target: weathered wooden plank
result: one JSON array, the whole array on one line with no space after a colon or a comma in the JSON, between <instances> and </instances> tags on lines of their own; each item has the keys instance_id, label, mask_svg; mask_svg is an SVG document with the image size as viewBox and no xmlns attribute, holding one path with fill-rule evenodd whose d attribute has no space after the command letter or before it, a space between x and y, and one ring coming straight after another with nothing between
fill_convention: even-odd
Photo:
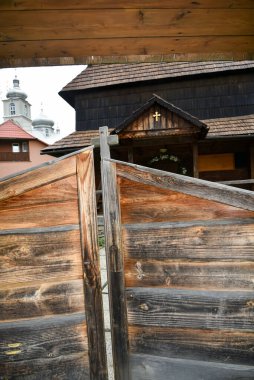
<instances>
[{"instance_id":1,"label":"weathered wooden plank","mask_svg":"<svg viewBox=\"0 0 254 380\"><path fill-rule=\"evenodd\" d=\"M102 299L98 245L97 240L97 224L96 201L94 170L93 151L92 150L81 153L77 157L77 175L79 198L80 221L81 231L81 244L84 270L85 280L85 302L88 340L89 344L90 376L90 380L107 380L107 369L106 352L104 334L104 327Z\"/></svg>"},{"instance_id":2,"label":"weathered wooden plank","mask_svg":"<svg viewBox=\"0 0 254 380\"><path fill-rule=\"evenodd\" d=\"M143 259L130 259L126 257L124 265L125 267L125 281L126 287L157 287L185 289L191 289L224 290L228 289L233 290L244 290L253 291L254 285L254 262L247 261L245 262L234 261L226 262L216 261L212 262L208 261L191 261L177 259L173 260L168 260L164 258L160 260L152 259L145 260Z\"/></svg>"},{"instance_id":3,"label":"weathered wooden plank","mask_svg":"<svg viewBox=\"0 0 254 380\"><path fill-rule=\"evenodd\" d=\"M40 318L12 323L2 323L0 327L1 340L0 349L0 373L3 378L36 379L45 379L54 377L64 379L74 379L81 378L90 379L89 375L88 348L86 332L86 326L83 313L78 313L60 317Z\"/></svg>"},{"instance_id":4,"label":"weathered wooden plank","mask_svg":"<svg viewBox=\"0 0 254 380\"><path fill-rule=\"evenodd\" d=\"M133 288L127 288L126 291L128 315L128 323L132 325L182 328L207 329L231 329L248 330L253 331L254 306L254 292L241 292L237 291L233 292L217 291L193 291L175 289Z\"/></svg>"},{"instance_id":5,"label":"weathered wooden plank","mask_svg":"<svg viewBox=\"0 0 254 380\"><path fill-rule=\"evenodd\" d=\"M203 199L210 200L248 210L254 211L254 193L246 190L229 187L225 185L210 182L198 179L158 170L127 163L119 162L121 161L111 160L111 162L116 164L117 175L135 181L171 190L198 197Z\"/></svg>"},{"instance_id":6,"label":"weathered wooden plank","mask_svg":"<svg viewBox=\"0 0 254 380\"><path fill-rule=\"evenodd\" d=\"M18 11L1 11L0 16L0 22L2 27L0 35L0 40L5 41L52 40L65 38L66 40L70 39L95 38L115 38L136 37L140 38L144 37L151 36L151 28L153 37L186 36L232 36L236 35L245 36L253 34L252 21L254 17L254 9L234 9L230 8L226 9L192 9L138 9L109 9L111 10L104 9L103 12L98 12L98 9L84 10L45 10L35 11L31 10L22 12ZM56 30L56 21L58 26ZM195 28L192 26L196 24Z\"/></svg>"},{"instance_id":7,"label":"weathered wooden plank","mask_svg":"<svg viewBox=\"0 0 254 380\"><path fill-rule=\"evenodd\" d=\"M253 350L254 338L253 332L247 333L241 331L219 330L183 329L168 328L146 327L129 326L129 332L130 352L136 354L141 354L154 355L164 357L192 359L207 362L215 362L252 365L254 362L254 354Z\"/></svg>"},{"instance_id":8,"label":"weathered wooden plank","mask_svg":"<svg viewBox=\"0 0 254 380\"><path fill-rule=\"evenodd\" d=\"M248 260L253 261L253 256L254 238L253 234L254 226L254 219L230 220L201 221L181 223L158 223L127 225L123 228L123 251L126 256L137 259L148 258L160 259L165 258L169 259L216 260L228 261L235 260L245 261Z\"/></svg>"},{"instance_id":9,"label":"weathered wooden plank","mask_svg":"<svg viewBox=\"0 0 254 380\"><path fill-rule=\"evenodd\" d=\"M130 355L130 366L133 379L138 380L152 380L156 379L165 380L203 380L201 379L210 380L237 380L241 379L248 380L252 380L254 376L254 368L250 366L227 364L222 363L204 362L196 360L174 359L167 358L156 356L135 354L137 355Z\"/></svg>"},{"instance_id":10,"label":"weathered wooden plank","mask_svg":"<svg viewBox=\"0 0 254 380\"><path fill-rule=\"evenodd\" d=\"M107 263L108 277L111 320L112 332L111 330L115 378L119 380L129 380L128 345L127 317L126 312L126 301L124 291L124 276L123 259L121 249L121 227L119 201L119 195L117 187L116 178L115 165L109 161L105 161L105 157L109 157L110 153L107 141L108 127L100 127L101 151L101 157L102 161L101 166L102 179L104 219L105 233L105 246L107 258Z\"/></svg>"},{"instance_id":11,"label":"weathered wooden plank","mask_svg":"<svg viewBox=\"0 0 254 380\"><path fill-rule=\"evenodd\" d=\"M69 280L82 278L82 266L80 242L80 234L78 230L66 232L51 232L42 234L8 235L0 235L0 264L1 270L0 274L1 288L6 285L14 287L39 281L44 283L48 281L56 282L57 281L66 280L67 275Z\"/></svg>"},{"instance_id":12,"label":"weathered wooden plank","mask_svg":"<svg viewBox=\"0 0 254 380\"><path fill-rule=\"evenodd\" d=\"M132 181L125 178L119 177L118 182L120 187L121 201L121 215L122 223L135 223L177 221L205 220L216 219L254 217L254 213L252 212L217 202L211 201L172 190L159 188L154 186Z\"/></svg>"},{"instance_id":13,"label":"weathered wooden plank","mask_svg":"<svg viewBox=\"0 0 254 380\"><path fill-rule=\"evenodd\" d=\"M47 163L36 169L27 171L22 174L14 176L6 180L0 181L0 200L7 199L21 194L29 190L35 189L46 184L54 182L58 180L72 175L76 173L76 161L75 157L69 157L63 160L53 161Z\"/></svg>"},{"instance_id":14,"label":"weathered wooden plank","mask_svg":"<svg viewBox=\"0 0 254 380\"><path fill-rule=\"evenodd\" d=\"M162 55L175 54L183 52L181 58L186 57L190 54L194 54L197 60L203 57L207 60L216 57L223 60L226 57L234 57L241 54L241 56L249 59L253 56L254 36L208 36L194 37L177 37L150 37L134 38L130 37L122 38L117 38L80 39L72 40L60 39L39 41L5 41L0 43L0 49L1 53L0 58L4 62L10 60L20 59L22 60L34 58L75 57L77 62L84 63L84 57L90 56L91 63L93 61L92 56L112 56L141 55L145 56L150 55ZM141 58L136 57L137 62ZM120 59L115 58L118 63Z\"/></svg>"},{"instance_id":15,"label":"weathered wooden plank","mask_svg":"<svg viewBox=\"0 0 254 380\"><path fill-rule=\"evenodd\" d=\"M0 321L27 318L31 318L55 314L66 314L84 311L84 304L83 283L81 279L77 280L53 283L47 283L35 285L28 285L24 284L22 287L16 288L11 287L11 288L0 289Z\"/></svg>"},{"instance_id":16,"label":"weathered wooden plank","mask_svg":"<svg viewBox=\"0 0 254 380\"><path fill-rule=\"evenodd\" d=\"M253 4L252 0L220 0L219 2L211 0L202 0L198 1L186 0L179 0L176 2L173 0L163 0L163 2L159 2L155 0L129 0L127 4L125 0L118 0L117 4L114 0L86 0L86 2L79 0L72 1L68 0L42 0L39 2L34 2L34 0L1 0L0 6L0 10L31 10L52 9L61 10L66 9L70 10L75 9L95 9L93 8L112 9L116 8L124 9L133 8L138 9L142 8L146 9L158 7L164 9L168 8L173 9L191 8L192 9L221 9L225 8L236 9L253 9Z\"/></svg>"}]
</instances>

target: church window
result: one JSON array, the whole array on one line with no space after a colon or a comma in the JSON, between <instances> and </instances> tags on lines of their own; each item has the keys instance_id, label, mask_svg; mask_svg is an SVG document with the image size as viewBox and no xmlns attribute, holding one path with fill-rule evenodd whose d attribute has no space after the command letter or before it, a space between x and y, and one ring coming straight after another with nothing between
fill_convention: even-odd
<instances>
[{"instance_id":1,"label":"church window","mask_svg":"<svg viewBox=\"0 0 254 380\"><path fill-rule=\"evenodd\" d=\"M15 115L16 112L15 107L15 103L10 103L10 107L9 105L10 111L10 115Z\"/></svg>"},{"instance_id":2,"label":"church window","mask_svg":"<svg viewBox=\"0 0 254 380\"><path fill-rule=\"evenodd\" d=\"M45 132L45 134L48 138L49 134L49 131L46 127Z\"/></svg>"},{"instance_id":3,"label":"church window","mask_svg":"<svg viewBox=\"0 0 254 380\"><path fill-rule=\"evenodd\" d=\"M22 152L28 152L28 142L22 142Z\"/></svg>"},{"instance_id":4,"label":"church window","mask_svg":"<svg viewBox=\"0 0 254 380\"><path fill-rule=\"evenodd\" d=\"M28 116L28 109L27 105L24 105L25 115L26 116Z\"/></svg>"},{"instance_id":5,"label":"church window","mask_svg":"<svg viewBox=\"0 0 254 380\"><path fill-rule=\"evenodd\" d=\"M20 151L20 144L18 143L12 143L12 152L15 153L19 153Z\"/></svg>"}]
</instances>

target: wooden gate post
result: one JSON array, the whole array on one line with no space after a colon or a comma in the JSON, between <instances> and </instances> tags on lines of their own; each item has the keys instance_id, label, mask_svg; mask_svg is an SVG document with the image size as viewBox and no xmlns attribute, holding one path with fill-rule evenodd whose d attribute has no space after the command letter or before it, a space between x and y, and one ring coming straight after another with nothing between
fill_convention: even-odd
<instances>
[{"instance_id":1,"label":"wooden gate post","mask_svg":"<svg viewBox=\"0 0 254 380\"><path fill-rule=\"evenodd\" d=\"M120 217L119 196L117 188L116 177L115 164L110 161L110 152L107 140L108 132L108 127L100 127L101 171L103 195L104 225L105 225L105 242L107 262L111 323L112 330L111 330L115 380L129 380L128 347L128 338L125 294L124 287L124 276L123 261L121 251L121 226Z\"/></svg>"}]
</instances>

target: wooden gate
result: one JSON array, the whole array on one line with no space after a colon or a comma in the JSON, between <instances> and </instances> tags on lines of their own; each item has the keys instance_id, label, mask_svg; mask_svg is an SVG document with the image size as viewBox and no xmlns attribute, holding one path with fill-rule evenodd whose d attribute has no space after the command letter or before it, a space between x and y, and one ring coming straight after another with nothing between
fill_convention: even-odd
<instances>
[{"instance_id":1,"label":"wooden gate","mask_svg":"<svg viewBox=\"0 0 254 380\"><path fill-rule=\"evenodd\" d=\"M121 162L110 159L106 139L107 129L100 129L101 139L104 209L109 280L112 314L112 333L116 380L225 380L254 379L254 373L254 194L248 191Z\"/></svg>"},{"instance_id":2,"label":"wooden gate","mask_svg":"<svg viewBox=\"0 0 254 380\"><path fill-rule=\"evenodd\" d=\"M78 153L4 180L0 182L0 311L1 318L0 331L0 379L75 379L107 380L105 347L103 325L100 277L98 262L96 207L93 168L93 149L87 149Z\"/></svg>"}]
</instances>

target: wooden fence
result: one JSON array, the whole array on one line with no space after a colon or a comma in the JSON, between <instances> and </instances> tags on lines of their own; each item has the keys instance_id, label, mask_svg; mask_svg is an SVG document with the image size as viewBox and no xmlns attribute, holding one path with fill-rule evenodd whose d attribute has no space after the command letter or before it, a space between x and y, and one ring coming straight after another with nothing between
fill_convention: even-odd
<instances>
[{"instance_id":1,"label":"wooden fence","mask_svg":"<svg viewBox=\"0 0 254 380\"><path fill-rule=\"evenodd\" d=\"M101 286L99 274L93 160L93 152L91 148L78 153L14 176L0 182L0 337L0 379L72 379L107 380L107 374L102 311Z\"/></svg>"},{"instance_id":2,"label":"wooden fence","mask_svg":"<svg viewBox=\"0 0 254 380\"><path fill-rule=\"evenodd\" d=\"M100 129L101 139L104 214L106 229L106 242L111 300L113 350L115 363L116 380L225 380L254 379L254 373L254 196L252 192L121 162L110 159L106 136L108 130Z\"/></svg>"}]
</instances>

